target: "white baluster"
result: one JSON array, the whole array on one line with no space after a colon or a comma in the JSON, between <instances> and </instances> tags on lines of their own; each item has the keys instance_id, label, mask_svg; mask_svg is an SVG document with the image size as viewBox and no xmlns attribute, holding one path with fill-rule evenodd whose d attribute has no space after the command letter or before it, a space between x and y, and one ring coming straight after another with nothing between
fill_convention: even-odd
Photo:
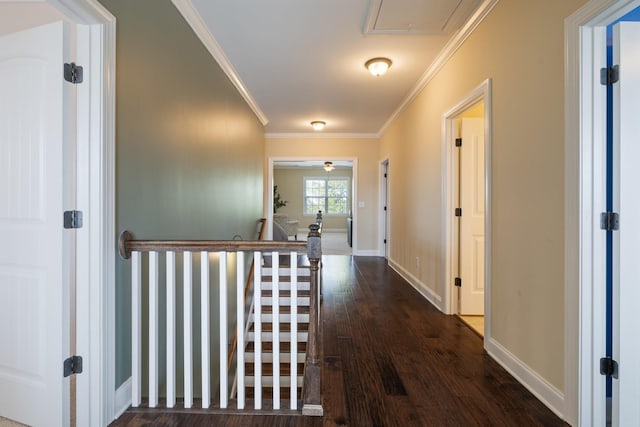
<instances>
[{"instance_id":1,"label":"white baluster","mask_svg":"<svg viewBox=\"0 0 640 427\"><path fill-rule=\"evenodd\" d=\"M132 254L132 281L131 285L132 289L132 407L138 407L141 402L141 310L141 256L140 252L134 251Z\"/></svg>"},{"instance_id":2,"label":"white baluster","mask_svg":"<svg viewBox=\"0 0 640 427\"><path fill-rule=\"evenodd\" d=\"M225 409L228 405L228 375L226 363L228 349L227 326L227 252L220 252L219 287L220 297L219 306L220 320L219 318L220 332L220 352L219 356L220 364L220 408Z\"/></svg>"},{"instance_id":3,"label":"white baluster","mask_svg":"<svg viewBox=\"0 0 640 427\"><path fill-rule=\"evenodd\" d=\"M291 335L290 352L290 378L291 382L290 387L290 410L297 410L297 256L296 252L291 252L290 257L290 264L291 268L290 273L290 281L291 285L290 296L290 331Z\"/></svg>"},{"instance_id":4,"label":"white baluster","mask_svg":"<svg viewBox=\"0 0 640 427\"><path fill-rule=\"evenodd\" d=\"M258 410L262 408L262 359L261 330L262 332L261 319L262 310L261 303L262 271L261 269L262 257L261 252L256 251L254 254L255 265L254 282L254 314L253 318L254 324L254 409Z\"/></svg>"},{"instance_id":5,"label":"white baluster","mask_svg":"<svg viewBox=\"0 0 640 427\"><path fill-rule=\"evenodd\" d=\"M193 389L192 344L192 253L184 251L183 268L183 329L184 375L184 408L191 408L193 404Z\"/></svg>"},{"instance_id":6,"label":"white baluster","mask_svg":"<svg viewBox=\"0 0 640 427\"><path fill-rule=\"evenodd\" d=\"M149 254L149 284L148 288L149 300L149 389L149 408L155 408L158 404L158 253L152 250Z\"/></svg>"},{"instance_id":7,"label":"white baluster","mask_svg":"<svg viewBox=\"0 0 640 427\"><path fill-rule=\"evenodd\" d=\"M209 408L210 404L210 337L209 318L210 314L209 309L209 259L208 252L202 250L201 255L201 321L201 370L202 400L202 408Z\"/></svg>"},{"instance_id":8,"label":"white baluster","mask_svg":"<svg viewBox=\"0 0 640 427\"><path fill-rule=\"evenodd\" d=\"M279 316L280 312L279 307L279 252L272 252L272 258L273 271L272 278L272 332L273 337L272 342L272 355L273 359L272 363L273 379L273 387L272 391L273 395L273 410L280 410L280 337L279 333L280 327L280 320Z\"/></svg>"},{"instance_id":9,"label":"white baluster","mask_svg":"<svg viewBox=\"0 0 640 427\"><path fill-rule=\"evenodd\" d=\"M166 253L166 377L166 404L167 408L174 408L176 401L176 387L175 380L176 376L175 367L175 343L176 339L175 326L175 270L175 252L170 251Z\"/></svg>"},{"instance_id":10,"label":"white baluster","mask_svg":"<svg viewBox=\"0 0 640 427\"><path fill-rule=\"evenodd\" d=\"M244 327L244 319L245 303L244 298L245 256L244 252L237 252L237 266L236 303L237 316L236 320L237 340L236 352L237 368L237 409L244 409L245 405L245 380Z\"/></svg>"}]
</instances>

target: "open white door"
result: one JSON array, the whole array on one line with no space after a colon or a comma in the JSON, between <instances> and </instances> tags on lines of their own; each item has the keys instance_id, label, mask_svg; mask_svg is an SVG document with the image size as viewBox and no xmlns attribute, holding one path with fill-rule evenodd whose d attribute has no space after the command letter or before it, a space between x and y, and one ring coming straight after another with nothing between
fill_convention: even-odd
<instances>
[{"instance_id":1,"label":"open white door","mask_svg":"<svg viewBox=\"0 0 640 427\"><path fill-rule=\"evenodd\" d=\"M618 167L619 174L614 172L614 196L615 210L620 214L620 224L618 234L618 242L613 247L617 249L619 263L615 263L616 251L614 248L614 264L613 287L614 291L613 324L613 359L619 362L618 380L613 379L613 426L640 426L640 341L638 337L638 308L640 303L640 194L638 187L640 180L640 122L638 118L640 105L640 22L621 22L614 27L614 44L613 63L619 65L619 82L613 85L614 137L614 157Z\"/></svg>"},{"instance_id":2,"label":"open white door","mask_svg":"<svg viewBox=\"0 0 640 427\"><path fill-rule=\"evenodd\" d=\"M63 116L64 106L62 70L66 31L62 21L0 38L0 164L0 415L33 426L54 426L69 425L69 380L63 378L63 362L69 352L69 244L65 244L63 224L63 165L65 153Z\"/></svg>"},{"instance_id":3,"label":"open white door","mask_svg":"<svg viewBox=\"0 0 640 427\"><path fill-rule=\"evenodd\" d=\"M484 315L484 261L485 233L484 229L485 217L485 193L484 188L485 176L484 121L480 118L462 118L461 123L462 146L460 150L460 197L462 213L460 220L460 276L462 280L462 285L460 289L460 315Z\"/></svg>"}]
</instances>

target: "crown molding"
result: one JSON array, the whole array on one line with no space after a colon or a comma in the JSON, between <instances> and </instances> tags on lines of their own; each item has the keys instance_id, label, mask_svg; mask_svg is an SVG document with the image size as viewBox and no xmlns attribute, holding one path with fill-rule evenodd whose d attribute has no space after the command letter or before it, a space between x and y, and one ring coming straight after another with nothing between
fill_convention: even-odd
<instances>
[{"instance_id":1,"label":"crown molding","mask_svg":"<svg viewBox=\"0 0 640 427\"><path fill-rule=\"evenodd\" d=\"M400 105L383 125L377 135L382 135L398 117L409 105L415 99L462 45L500 0L485 0L465 24L444 47L433 62Z\"/></svg>"},{"instance_id":2,"label":"crown molding","mask_svg":"<svg viewBox=\"0 0 640 427\"><path fill-rule=\"evenodd\" d=\"M379 139L381 135L374 133L332 133L316 132L312 133L265 133L265 139Z\"/></svg>"},{"instance_id":3,"label":"crown molding","mask_svg":"<svg viewBox=\"0 0 640 427\"><path fill-rule=\"evenodd\" d=\"M172 0L173 4L181 14L210 53L220 66L260 121L264 127L270 122L257 103L252 97L224 52L209 30L201 16L195 8L190 0Z\"/></svg>"}]
</instances>

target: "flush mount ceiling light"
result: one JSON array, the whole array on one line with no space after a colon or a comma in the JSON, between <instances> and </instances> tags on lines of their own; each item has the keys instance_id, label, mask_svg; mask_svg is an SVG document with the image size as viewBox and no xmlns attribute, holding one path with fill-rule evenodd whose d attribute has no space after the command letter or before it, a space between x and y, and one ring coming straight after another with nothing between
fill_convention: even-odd
<instances>
[{"instance_id":1,"label":"flush mount ceiling light","mask_svg":"<svg viewBox=\"0 0 640 427\"><path fill-rule=\"evenodd\" d=\"M379 57L368 60L365 64L365 66L369 71L373 76L380 76L384 74L392 64L392 61L387 58Z\"/></svg>"},{"instance_id":2,"label":"flush mount ceiling light","mask_svg":"<svg viewBox=\"0 0 640 427\"><path fill-rule=\"evenodd\" d=\"M332 162L328 161L326 161L323 167L326 172L330 172L335 169L335 168Z\"/></svg>"},{"instance_id":3,"label":"flush mount ceiling light","mask_svg":"<svg viewBox=\"0 0 640 427\"><path fill-rule=\"evenodd\" d=\"M325 127L326 123L327 122L321 121L312 121L310 123L314 130L319 131L323 129Z\"/></svg>"}]
</instances>

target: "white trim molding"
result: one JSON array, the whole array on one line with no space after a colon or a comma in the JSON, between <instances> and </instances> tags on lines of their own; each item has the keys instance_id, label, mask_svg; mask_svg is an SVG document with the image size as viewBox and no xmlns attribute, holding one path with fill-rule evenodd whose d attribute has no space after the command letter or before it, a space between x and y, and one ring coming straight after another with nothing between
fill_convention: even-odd
<instances>
[{"instance_id":1,"label":"white trim molding","mask_svg":"<svg viewBox=\"0 0 640 427\"><path fill-rule=\"evenodd\" d=\"M489 355L535 396L557 415L561 418L563 418L565 395L554 386L548 382L494 339L487 339L485 347Z\"/></svg>"},{"instance_id":2,"label":"white trim molding","mask_svg":"<svg viewBox=\"0 0 640 427\"><path fill-rule=\"evenodd\" d=\"M405 280L425 298L433 305L441 311L445 312L442 298L434 291L412 274L405 269L398 263L389 257L388 262L389 266Z\"/></svg>"},{"instance_id":3,"label":"white trim molding","mask_svg":"<svg viewBox=\"0 0 640 427\"><path fill-rule=\"evenodd\" d=\"M77 233L78 256L76 342L76 352L84 357L84 374L77 377L76 396L76 421L78 425L108 425L114 419L115 375L115 148L115 17L96 0L48 0L51 5L77 24L78 32L77 61L85 66L85 84L78 86L78 106L77 129L78 140L77 165L77 207L84 212L85 226Z\"/></svg>"},{"instance_id":4,"label":"white trim molding","mask_svg":"<svg viewBox=\"0 0 640 427\"><path fill-rule=\"evenodd\" d=\"M606 65L605 49L606 37L606 26L640 4L640 0L591 0L565 20L565 260L565 404L564 419L572 425L606 425L605 387L603 378L599 373L599 358L605 354L605 323L604 305L605 285L605 247L604 234L599 229L599 213L605 209L606 112L605 88L599 84L598 70Z\"/></svg>"},{"instance_id":5,"label":"white trim molding","mask_svg":"<svg viewBox=\"0 0 640 427\"><path fill-rule=\"evenodd\" d=\"M132 394L132 377L129 377L115 392L115 418L120 417L128 408L131 404Z\"/></svg>"},{"instance_id":6,"label":"white trim molding","mask_svg":"<svg viewBox=\"0 0 640 427\"><path fill-rule=\"evenodd\" d=\"M485 328L484 333L485 341L491 337L491 229L491 188L492 116L491 79L486 79L459 102L442 115L442 121L442 228L443 232L442 243L442 252L444 256L442 261L444 300L444 312L448 314L457 314L458 291L454 284L454 279L457 275L457 230L455 218L452 213L457 206L458 167L453 142L455 137L453 127L453 122L456 117L480 101L484 102L485 176L484 188L485 192L485 245L484 249L485 253L485 293L484 304Z\"/></svg>"},{"instance_id":7,"label":"white trim molding","mask_svg":"<svg viewBox=\"0 0 640 427\"><path fill-rule=\"evenodd\" d=\"M222 48L213 36L199 13L193 5L191 0L171 0L174 5L194 31L197 36L228 77L260 121L264 127L270 122L265 114L251 95L235 69L227 57Z\"/></svg>"},{"instance_id":8,"label":"white trim molding","mask_svg":"<svg viewBox=\"0 0 640 427\"><path fill-rule=\"evenodd\" d=\"M383 125L377 134L382 135L397 118L411 103L451 58L495 6L499 0L484 0L480 6L464 25L444 47L430 66L422 76L400 105Z\"/></svg>"}]
</instances>

